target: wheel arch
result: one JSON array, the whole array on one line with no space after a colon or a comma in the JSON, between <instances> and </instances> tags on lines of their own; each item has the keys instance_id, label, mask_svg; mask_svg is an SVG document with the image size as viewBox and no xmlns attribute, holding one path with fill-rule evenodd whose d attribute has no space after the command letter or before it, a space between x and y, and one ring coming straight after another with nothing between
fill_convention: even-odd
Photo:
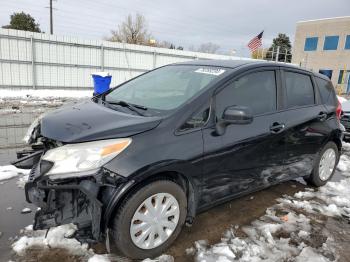
<instances>
[{"instance_id":1,"label":"wheel arch","mask_svg":"<svg viewBox=\"0 0 350 262\"><path fill-rule=\"evenodd\" d=\"M339 151L340 154L342 150L342 138L341 131L336 130L334 131L333 131L330 137L329 141L334 142L336 145Z\"/></svg>"},{"instance_id":2,"label":"wheel arch","mask_svg":"<svg viewBox=\"0 0 350 262\"><path fill-rule=\"evenodd\" d=\"M184 190L187 197L187 213L186 222L191 224L196 214L198 198L198 190L195 185L195 183L191 177L180 170L169 166L150 172L142 172L134 175L130 177L128 182L123 185L122 188L118 188L112 196L109 202L105 211L104 218L104 225L105 229L109 227L116 211L121 204L129 194L138 190L143 186L157 180L169 180L174 182L180 185Z\"/></svg>"}]
</instances>

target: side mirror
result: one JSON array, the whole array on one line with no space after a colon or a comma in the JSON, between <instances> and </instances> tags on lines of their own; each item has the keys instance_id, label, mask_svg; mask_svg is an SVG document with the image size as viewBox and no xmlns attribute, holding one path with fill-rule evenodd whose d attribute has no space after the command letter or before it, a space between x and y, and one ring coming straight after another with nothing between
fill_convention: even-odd
<instances>
[{"instance_id":1,"label":"side mirror","mask_svg":"<svg viewBox=\"0 0 350 262\"><path fill-rule=\"evenodd\" d=\"M226 108L221 119L218 120L216 124L216 135L223 135L225 132L227 126L233 124L250 124L253 120L253 116L252 111L249 107L241 106L231 106Z\"/></svg>"},{"instance_id":2,"label":"side mirror","mask_svg":"<svg viewBox=\"0 0 350 262\"><path fill-rule=\"evenodd\" d=\"M231 106L226 108L223 114L222 120L228 124L250 124L253 120L253 116L252 111L249 107L241 106Z\"/></svg>"}]
</instances>

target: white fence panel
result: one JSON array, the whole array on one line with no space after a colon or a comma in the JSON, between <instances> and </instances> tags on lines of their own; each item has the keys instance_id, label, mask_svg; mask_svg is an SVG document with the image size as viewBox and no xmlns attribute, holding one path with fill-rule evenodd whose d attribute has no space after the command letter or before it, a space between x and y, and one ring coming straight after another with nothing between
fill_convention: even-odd
<instances>
[{"instance_id":1,"label":"white fence panel","mask_svg":"<svg viewBox=\"0 0 350 262\"><path fill-rule=\"evenodd\" d=\"M119 43L97 40L87 40L64 36L60 36L22 31L7 29L0 29L0 88L36 88L79 89L92 88L92 84L91 73L98 71L107 71L111 73L112 77L112 86L116 85L151 69L172 63L181 62L196 59L242 59L237 57L192 52Z\"/></svg>"}]
</instances>

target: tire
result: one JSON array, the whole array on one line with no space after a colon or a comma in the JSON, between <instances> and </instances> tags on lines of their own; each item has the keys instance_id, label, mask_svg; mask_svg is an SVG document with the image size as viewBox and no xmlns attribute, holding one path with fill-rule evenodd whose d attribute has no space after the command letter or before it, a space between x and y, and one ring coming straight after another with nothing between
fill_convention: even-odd
<instances>
[{"instance_id":1,"label":"tire","mask_svg":"<svg viewBox=\"0 0 350 262\"><path fill-rule=\"evenodd\" d=\"M112 222L112 236L118 250L125 256L134 259L139 259L152 258L158 256L172 244L179 234L185 221L187 213L187 200L185 192L177 183L166 180L159 180L146 185L129 194L120 205ZM173 216L162 218L156 218L151 222L142 222L134 216L138 214L152 214L156 210L155 206L162 206L164 210L169 210L165 213L172 212L176 212L176 206L178 206L179 214ZM143 229L135 234L130 233L132 228L145 223L150 226L143 231ZM147 234L148 230L152 231L146 239L147 241L143 241L136 243L136 239ZM158 243L158 245L153 247L153 245L146 247L139 245L149 243L152 234L155 244ZM170 222L177 226L172 230L169 228L163 227L163 223ZM149 208L148 210L144 201L152 199L146 203L149 205L151 204L155 209ZM167 201L175 204L168 209L166 205ZM158 205L154 204L162 198ZM160 238L159 229L162 233ZM177 200L175 202L173 198ZM148 211L152 209L152 212Z\"/></svg>"},{"instance_id":2,"label":"tire","mask_svg":"<svg viewBox=\"0 0 350 262\"><path fill-rule=\"evenodd\" d=\"M337 145L333 142L328 142L322 149L317 156L314 162L313 170L311 174L308 178L305 179L308 184L318 187L325 185L333 176L340 157L339 152ZM332 150L335 154L335 160L334 162L333 169L329 176L327 175L322 175L322 173L320 167L320 163L323 157L327 155Z\"/></svg>"}]
</instances>

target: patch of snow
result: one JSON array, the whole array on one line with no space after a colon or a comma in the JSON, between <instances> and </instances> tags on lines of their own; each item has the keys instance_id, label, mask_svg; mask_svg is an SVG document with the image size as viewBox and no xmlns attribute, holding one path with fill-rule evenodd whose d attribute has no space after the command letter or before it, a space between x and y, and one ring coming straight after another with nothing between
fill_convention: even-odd
<instances>
[{"instance_id":1,"label":"patch of snow","mask_svg":"<svg viewBox=\"0 0 350 262\"><path fill-rule=\"evenodd\" d=\"M0 114L15 114L20 113L22 112L18 109L6 108L4 109L0 109Z\"/></svg>"},{"instance_id":2,"label":"patch of snow","mask_svg":"<svg viewBox=\"0 0 350 262\"><path fill-rule=\"evenodd\" d=\"M32 231L32 226L25 227L25 236L23 236L18 240L12 244L12 248L17 255L21 256L25 255L25 251L29 248L34 246L45 249L48 248L62 248L66 249L72 253L72 254L87 257L94 255L92 251L88 249L88 244L82 244L75 239L68 238L70 239L65 238L65 233L71 230L76 230L76 226L71 224L64 225L52 228L49 231L45 239L46 230Z\"/></svg>"},{"instance_id":3,"label":"patch of snow","mask_svg":"<svg viewBox=\"0 0 350 262\"><path fill-rule=\"evenodd\" d=\"M65 232L64 237L67 238L72 238L74 235L76 231L75 228L71 228Z\"/></svg>"},{"instance_id":4,"label":"patch of snow","mask_svg":"<svg viewBox=\"0 0 350 262\"><path fill-rule=\"evenodd\" d=\"M18 180L17 180L16 184L18 187L23 189L25 185L28 180L29 176L29 172L28 174L26 174L19 176Z\"/></svg>"},{"instance_id":5,"label":"patch of snow","mask_svg":"<svg viewBox=\"0 0 350 262\"><path fill-rule=\"evenodd\" d=\"M30 213L33 211L31 209L26 207L27 208L23 208L21 212L23 214Z\"/></svg>"},{"instance_id":6,"label":"patch of snow","mask_svg":"<svg viewBox=\"0 0 350 262\"><path fill-rule=\"evenodd\" d=\"M343 172L344 177L345 176L350 176L350 161L349 157L345 156L347 155L342 155L340 158L340 160L338 164L337 169L338 170L342 172Z\"/></svg>"},{"instance_id":7,"label":"patch of snow","mask_svg":"<svg viewBox=\"0 0 350 262\"><path fill-rule=\"evenodd\" d=\"M39 89L34 90L32 89L2 89L0 93L0 98L4 99L5 98L18 98L30 100L34 98L45 99L69 98L75 98L92 97L93 90L67 90Z\"/></svg>"},{"instance_id":8,"label":"patch of snow","mask_svg":"<svg viewBox=\"0 0 350 262\"><path fill-rule=\"evenodd\" d=\"M194 247L189 247L191 248L187 248L185 251L186 254L189 255L194 255L196 251Z\"/></svg>"},{"instance_id":9,"label":"patch of snow","mask_svg":"<svg viewBox=\"0 0 350 262\"><path fill-rule=\"evenodd\" d=\"M302 230L301 229L298 233L298 235L300 238L304 238L308 237L310 233L306 231Z\"/></svg>"},{"instance_id":10,"label":"patch of snow","mask_svg":"<svg viewBox=\"0 0 350 262\"><path fill-rule=\"evenodd\" d=\"M0 181L3 180L7 180L20 175L28 175L30 171L31 170L23 169L19 169L12 165L8 165L4 166L0 166Z\"/></svg>"},{"instance_id":11,"label":"patch of snow","mask_svg":"<svg viewBox=\"0 0 350 262\"><path fill-rule=\"evenodd\" d=\"M328 182L325 186L321 187L318 191L312 192L298 192L295 196L296 198L289 202L289 206L290 205L303 209L309 212L317 211L326 215L331 216L341 216L343 215L349 217L350 215L350 179L344 179L338 182ZM325 204L321 204L317 202L313 201L308 201L304 199L315 198L322 200Z\"/></svg>"},{"instance_id":12,"label":"patch of snow","mask_svg":"<svg viewBox=\"0 0 350 262\"><path fill-rule=\"evenodd\" d=\"M32 231L33 231L33 225L29 225L27 226L26 226L24 230L29 232Z\"/></svg>"},{"instance_id":13,"label":"patch of snow","mask_svg":"<svg viewBox=\"0 0 350 262\"><path fill-rule=\"evenodd\" d=\"M172 256L168 255L163 255L159 256L160 257L154 259L150 259L148 258L143 260L142 262L174 262L174 258Z\"/></svg>"},{"instance_id":14,"label":"patch of snow","mask_svg":"<svg viewBox=\"0 0 350 262\"><path fill-rule=\"evenodd\" d=\"M350 143L342 141L342 146L343 150L349 153L350 153Z\"/></svg>"},{"instance_id":15,"label":"patch of snow","mask_svg":"<svg viewBox=\"0 0 350 262\"><path fill-rule=\"evenodd\" d=\"M97 254L93 255L93 256L89 258L88 262L109 262L111 261L108 257L107 255L100 255Z\"/></svg>"},{"instance_id":16,"label":"patch of snow","mask_svg":"<svg viewBox=\"0 0 350 262\"><path fill-rule=\"evenodd\" d=\"M304 261L311 262L329 262L329 260L323 256L317 253L314 248L310 247L307 247L303 248L299 255L296 257L295 262L306 262Z\"/></svg>"}]
</instances>

